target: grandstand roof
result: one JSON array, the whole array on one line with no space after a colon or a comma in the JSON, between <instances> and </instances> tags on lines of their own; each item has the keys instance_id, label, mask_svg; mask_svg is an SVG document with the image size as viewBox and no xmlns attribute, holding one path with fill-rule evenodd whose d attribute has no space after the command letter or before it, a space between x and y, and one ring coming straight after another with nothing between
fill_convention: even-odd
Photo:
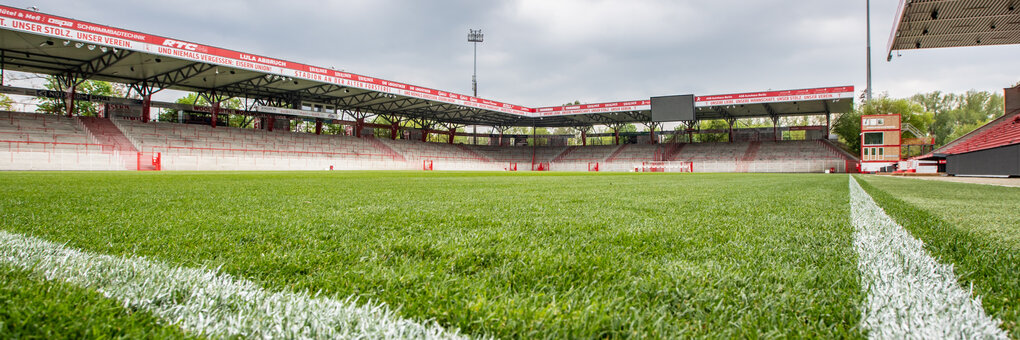
<instances>
[{"instance_id":1,"label":"grandstand roof","mask_svg":"<svg viewBox=\"0 0 1020 340\"><path fill-rule=\"evenodd\" d=\"M989 0L901 0L889 41L888 50L888 60L892 59L892 51L899 50L969 46L1016 44L1020 43L1020 11L1017 7L1020 3L1013 1Z\"/></svg>"},{"instance_id":2,"label":"grandstand roof","mask_svg":"<svg viewBox=\"0 0 1020 340\"><path fill-rule=\"evenodd\" d=\"M650 99L642 99L603 103L533 108L320 67L210 46L20 9L0 5L0 67L11 70L109 81L128 84L137 91L144 92L172 89L215 95L250 98L266 106L282 106L306 101L333 104L340 110L393 115L458 124L505 126L576 126L619 123L651 122ZM738 118L820 114L850 111L854 95L853 85L796 90L770 91L696 97L696 119ZM312 111L307 116L318 118L334 118L317 116Z\"/></svg>"}]
</instances>

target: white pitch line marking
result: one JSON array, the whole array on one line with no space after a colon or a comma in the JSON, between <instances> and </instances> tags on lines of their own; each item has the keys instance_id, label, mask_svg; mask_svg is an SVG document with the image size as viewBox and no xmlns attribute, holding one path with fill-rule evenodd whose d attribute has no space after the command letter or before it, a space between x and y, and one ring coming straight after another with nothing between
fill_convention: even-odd
<instances>
[{"instance_id":1,"label":"white pitch line marking","mask_svg":"<svg viewBox=\"0 0 1020 340\"><path fill-rule=\"evenodd\" d=\"M860 186L851 175L849 179L852 222L855 228L854 246L859 258L858 267L862 275L862 286L867 296L861 311L861 323L871 339L1006 339L1007 335L999 326L1001 322L988 316L983 309L979 298L971 298L971 292L960 287L954 274L952 265L940 264L923 249L923 244L889 217Z\"/></svg>"},{"instance_id":2,"label":"white pitch line marking","mask_svg":"<svg viewBox=\"0 0 1020 340\"><path fill-rule=\"evenodd\" d=\"M271 339L467 339L455 330L446 330L434 322L420 323L399 317L383 304L358 305L356 300L351 298L340 300L300 293L266 290L252 282L209 270L176 267L143 258L91 254L37 238L0 231L0 262L43 276L48 280L57 280L99 291L107 297L121 302L124 306L144 310L191 333L213 337L241 337Z\"/></svg>"}]
</instances>

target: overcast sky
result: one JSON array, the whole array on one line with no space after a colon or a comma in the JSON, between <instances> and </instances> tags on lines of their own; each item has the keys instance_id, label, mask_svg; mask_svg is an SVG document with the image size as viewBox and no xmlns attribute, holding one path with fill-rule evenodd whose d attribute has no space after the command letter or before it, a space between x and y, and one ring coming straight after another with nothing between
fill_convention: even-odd
<instances>
[{"instance_id":1,"label":"overcast sky","mask_svg":"<svg viewBox=\"0 0 1020 340\"><path fill-rule=\"evenodd\" d=\"M533 0L501 1L409 1L387 0L359 1L241 1L203 0L145 1L69 0L8 1L13 7L37 6L41 12L215 46L466 94L471 92L472 45L465 40L469 28L482 28L486 40L478 46L479 96L527 106L549 106L577 100L587 103L646 98L650 96L691 93L701 95L779 89L853 85L861 92L865 87L865 2L827 0L723 1L634 0L628 1ZM884 59L897 4L896 0L877 0L872 3L873 82L876 93L885 92L897 98L935 90L962 92L970 89L998 91L1019 81L1018 46L978 47L908 51L888 62Z\"/></svg>"}]
</instances>

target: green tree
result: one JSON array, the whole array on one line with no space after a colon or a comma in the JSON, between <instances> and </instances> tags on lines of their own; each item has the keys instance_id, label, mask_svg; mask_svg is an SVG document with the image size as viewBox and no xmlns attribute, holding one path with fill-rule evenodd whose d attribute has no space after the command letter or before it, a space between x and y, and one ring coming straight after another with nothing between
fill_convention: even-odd
<instances>
[{"instance_id":1,"label":"green tree","mask_svg":"<svg viewBox=\"0 0 1020 340\"><path fill-rule=\"evenodd\" d=\"M970 132L991 120L1003 115L1003 99L1001 94L989 92L972 90L962 94L944 94L938 91L914 95L911 100L923 106L927 112L932 114L930 125L928 129L934 138L937 146L943 145Z\"/></svg>"},{"instance_id":2,"label":"green tree","mask_svg":"<svg viewBox=\"0 0 1020 340\"><path fill-rule=\"evenodd\" d=\"M884 114L899 114L901 117L901 122L910 124L922 131L928 131L934 120L934 113L926 110L926 106L920 103L907 99L902 99L890 98L884 94L875 98L870 102L855 108L865 115ZM919 136L905 136L917 138L924 137L928 137L927 135Z\"/></svg>"},{"instance_id":3,"label":"green tree","mask_svg":"<svg viewBox=\"0 0 1020 340\"><path fill-rule=\"evenodd\" d=\"M695 134L694 141L697 142L723 142L728 141L727 133L699 133ZM698 129L703 130L728 130L729 126L727 122L723 120L703 120L698 122Z\"/></svg>"},{"instance_id":4,"label":"green tree","mask_svg":"<svg viewBox=\"0 0 1020 340\"><path fill-rule=\"evenodd\" d=\"M838 136L843 145L847 147L848 151L854 154L860 149L861 117L862 115L860 111L855 109L850 112L838 114L832 124L831 131Z\"/></svg>"},{"instance_id":5,"label":"green tree","mask_svg":"<svg viewBox=\"0 0 1020 340\"><path fill-rule=\"evenodd\" d=\"M390 129L375 129L374 134L375 138L390 138ZM387 118L383 116L375 116L370 123L386 125L390 125L391 121ZM402 128L421 128L415 123L408 119L403 119L398 125ZM455 136L455 143L466 143L470 142L469 137L459 136ZM448 142L447 136L441 136L443 142ZM398 133L398 139L403 139L402 133ZM463 129L458 128L457 132L463 132Z\"/></svg>"},{"instance_id":6,"label":"green tree","mask_svg":"<svg viewBox=\"0 0 1020 340\"><path fill-rule=\"evenodd\" d=\"M855 153L860 149L861 115L892 114L899 114L903 123L910 123L925 135L919 136L914 136L910 133L905 133L904 137L913 138L931 137L930 131L935 121L935 113L930 111L945 105L938 97L928 94L920 94L908 99L889 98L886 94L873 98L870 102L855 106L851 112L838 115L833 123L832 132L840 137L840 141L849 148L850 153Z\"/></svg>"},{"instance_id":7,"label":"green tree","mask_svg":"<svg viewBox=\"0 0 1020 340\"><path fill-rule=\"evenodd\" d=\"M386 129L381 129L375 128L377 129L373 129L373 134L375 138L390 138L390 131ZM390 120L382 116L375 116L369 123L385 125L389 125L391 124Z\"/></svg>"},{"instance_id":8,"label":"green tree","mask_svg":"<svg viewBox=\"0 0 1020 340\"><path fill-rule=\"evenodd\" d=\"M13 106L14 102L12 98L11 98L5 94L0 94L0 110L7 111L13 111Z\"/></svg>"},{"instance_id":9,"label":"green tree","mask_svg":"<svg viewBox=\"0 0 1020 340\"><path fill-rule=\"evenodd\" d=\"M604 133L610 134L610 136L606 136L595 138L599 141L595 144L607 145L614 144L615 142L614 130L610 127L607 126L604 130L599 129ZM629 123L628 124L624 124L619 127L619 132L621 135L625 133L632 132L637 132L638 130L637 126L633 124ZM620 144L623 144L625 142L624 137L621 136Z\"/></svg>"},{"instance_id":10,"label":"green tree","mask_svg":"<svg viewBox=\"0 0 1020 340\"><path fill-rule=\"evenodd\" d=\"M240 115L221 115L218 119L226 118L228 122L228 126L243 128L250 128L254 126L255 117ZM212 106L205 97L198 96L196 93L190 93L185 96L177 99L175 103L182 104L200 106ZM238 98L231 98L220 103L220 107L224 109L229 109L240 110L244 108L242 101ZM158 121L177 121L179 116L179 111L175 109L168 109L161 112L158 116Z\"/></svg>"},{"instance_id":11,"label":"green tree","mask_svg":"<svg viewBox=\"0 0 1020 340\"><path fill-rule=\"evenodd\" d=\"M76 93L93 95L114 96L123 96L124 93L117 91L109 82L93 80L85 80L75 88ZM66 109L65 99L61 98L58 99L54 98L38 97L37 112L53 114L66 114ZM104 104L98 103L76 100L74 106L74 113L81 116L97 116ZM61 91L66 90L58 81L55 76L47 76L44 86L47 90Z\"/></svg>"},{"instance_id":12,"label":"green tree","mask_svg":"<svg viewBox=\"0 0 1020 340\"><path fill-rule=\"evenodd\" d=\"M579 132L573 128L567 127L556 127L551 132L552 135L571 135L576 137L573 144L570 144L570 142L568 139L568 144L573 145L582 145L579 139Z\"/></svg>"},{"instance_id":13,"label":"green tree","mask_svg":"<svg viewBox=\"0 0 1020 340\"><path fill-rule=\"evenodd\" d=\"M547 128L541 127L536 128L530 127L515 126L507 129L504 133L508 135L512 135L543 136L552 134ZM537 144L534 137L527 137L527 145L547 145L547 139L539 136Z\"/></svg>"}]
</instances>

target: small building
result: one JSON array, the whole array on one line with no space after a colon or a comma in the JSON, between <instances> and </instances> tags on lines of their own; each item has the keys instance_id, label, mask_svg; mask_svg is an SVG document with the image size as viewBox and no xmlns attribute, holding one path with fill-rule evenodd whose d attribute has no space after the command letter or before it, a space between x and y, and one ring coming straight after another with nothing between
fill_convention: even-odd
<instances>
[{"instance_id":1,"label":"small building","mask_svg":"<svg viewBox=\"0 0 1020 340\"><path fill-rule=\"evenodd\" d=\"M861 117L861 146L860 155L862 172L878 172L893 166L900 160L901 142L901 118L899 114L885 114L881 115L865 115Z\"/></svg>"}]
</instances>

